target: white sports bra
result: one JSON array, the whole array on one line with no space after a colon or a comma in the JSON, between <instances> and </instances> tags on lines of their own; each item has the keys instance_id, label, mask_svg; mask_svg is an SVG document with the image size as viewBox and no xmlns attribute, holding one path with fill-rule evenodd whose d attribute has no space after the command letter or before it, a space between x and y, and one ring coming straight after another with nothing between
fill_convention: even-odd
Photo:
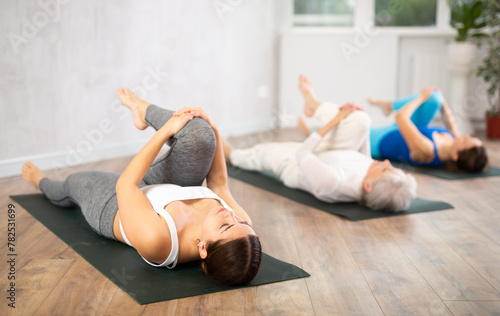
<instances>
[{"instance_id":1,"label":"white sports bra","mask_svg":"<svg viewBox=\"0 0 500 316\"><path fill-rule=\"evenodd\" d=\"M165 206L172 202L185 200L207 198L211 198L220 202L226 209L231 210L231 208L217 195L212 191L206 187L197 186L193 187L183 187L172 184L160 184L156 185L151 185L143 187L141 189L148 199L156 212L163 217L168 225L171 235L172 246L170 254L164 262L160 264L153 263L143 258L148 264L157 267L164 267L171 269L175 267L177 263L179 252L179 245L176 226L172 216L165 210ZM123 238L128 245L133 246L126 236L120 218L119 220L120 230Z\"/></svg>"}]
</instances>

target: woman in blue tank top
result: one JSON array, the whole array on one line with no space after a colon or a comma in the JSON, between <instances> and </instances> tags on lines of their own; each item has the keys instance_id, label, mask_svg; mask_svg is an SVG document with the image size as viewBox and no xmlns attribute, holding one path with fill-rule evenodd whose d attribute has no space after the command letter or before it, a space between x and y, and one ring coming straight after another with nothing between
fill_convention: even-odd
<instances>
[{"instance_id":1,"label":"woman in blue tank top","mask_svg":"<svg viewBox=\"0 0 500 316\"><path fill-rule=\"evenodd\" d=\"M461 134L457 127L452 114L440 91L434 88L426 88L419 93L392 102L376 100L372 98L367 99L370 104L380 106L387 116L394 110L398 111L395 116L396 122L389 126L370 129L371 152L373 157L407 162L416 165L430 167L440 167L446 164L455 165L458 169L471 172L481 172L487 164L487 157L485 149L481 141L477 138ZM432 121L439 110L441 110L447 128L435 127L429 127L428 124Z\"/></svg>"}]
</instances>

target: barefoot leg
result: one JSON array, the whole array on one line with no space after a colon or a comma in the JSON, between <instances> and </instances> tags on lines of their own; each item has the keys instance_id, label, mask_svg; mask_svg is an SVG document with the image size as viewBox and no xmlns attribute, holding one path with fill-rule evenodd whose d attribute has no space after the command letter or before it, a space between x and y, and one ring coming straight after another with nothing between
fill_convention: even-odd
<instances>
[{"instance_id":1,"label":"barefoot leg","mask_svg":"<svg viewBox=\"0 0 500 316\"><path fill-rule=\"evenodd\" d=\"M304 113L306 117L310 117L314 115L314 113L317 108L321 103L315 98L314 92L312 87L312 83L310 81L306 76L300 74L299 79L299 89L302 94L304 98L305 103L304 106Z\"/></svg>"},{"instance_id":2,"label":"barefoot leg","mask_svg":"<svg viewBox=\"0 0 500 316\"><path fill-rule=\"evenodd\" d=\"M309 126L302 117L299 117L298 120L298 127L300 131L304 134L304 136L308 137L310 134L312 129Z\"/></svg>"},{"instance_id":3,"label":"barefoot leg","mask_svg":"<svg viewBox=\"0 0 500 316\"><path fill-rule=\"evenodd\" d=\"M133 116L133 120L134 124L139 130L143 130L147 128L148 124L146 123L145 118L146 110L151 104L139 98L134 92L129 89L125 88L119 88L118 91L118 95L122 104L131 110Z\"/></svg>"},{"instance_id":4,"label":"barefoot leg","mask_svg":"<svg viewBox=\"0 0 500 316\"><path fill-rule=\"evenodd\" d=\"M370 97L370 98L367 99L367 102L371 105L378 106L382 109L383 113L387 116L391 114L392 110L392 102L388 101L380 100L375 99Z\"/></svg>"},{"instance_id":5,"label":"barefoot leg","mask_svg":"<svg viewBox=\"0 0 500 316\"><path fill-rule=\"evenodd\" d=\"M30 184L37 189L40 189L39 184L42 179L46 177L44 173L36 166L32 163L31 162L27 162L23 165L22 170L22 177Z\"/></svg>"}]
</instances>

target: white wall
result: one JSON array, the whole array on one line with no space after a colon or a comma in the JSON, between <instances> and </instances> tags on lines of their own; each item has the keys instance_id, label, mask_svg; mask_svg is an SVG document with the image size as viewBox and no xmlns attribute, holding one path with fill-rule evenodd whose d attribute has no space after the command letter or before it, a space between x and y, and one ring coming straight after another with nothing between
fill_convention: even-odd
<instances>
[{"instance_id":1,"label":"white wall","mask_svg":"<svg viewBox=\"0 0 500 316\"><path fill-rule=\"evenodd\" d=\"M305 74L312 82L317 98L321 101L330 101L340 104L348 102L355 102L363 105L368 96L391 97L395 95L397 90L398 41L396 37L391 35L380 35L377 39L365 42L363 49L356 48L356 44L362 39L353 31L344 33L328 32L317 33L313 32L287 32L282 37L280 77L280 107L284 125L294 125L296 116L301 114L303 109L303 99L297 88L299 74ZM365 108L375 119L379 124L388 123L388 119L382 116L376 108Z\"/></svg>"},{"instance_id":2,"label":"white wall","mask_svg":"<svg viewBox=\"0 0 500 316\"><path fill-rule=\"evenodd\" d=\"M21 163L28 159L37 163L44 169L92 161L135 153L152 136L152 131L141 132L133 128L130 114L119 105L116 89L123 86L131 88L147 100L165 107L202 106L211 114L226 135L247 133L271 127L276 99L277 16L274 3L266 0L238 1L221 0L203 1L132 1L9 0L0 2L0 122L2 129L0 136L0 177L19 174Z\"/></svg>"}]
</instances>

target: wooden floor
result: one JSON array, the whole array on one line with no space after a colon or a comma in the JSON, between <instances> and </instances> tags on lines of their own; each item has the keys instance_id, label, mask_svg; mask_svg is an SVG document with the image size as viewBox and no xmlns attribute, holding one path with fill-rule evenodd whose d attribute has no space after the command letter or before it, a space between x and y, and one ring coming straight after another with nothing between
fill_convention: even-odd
<instances>
[{"instance_id":1,"label":"wooden floor","mask_svg":"<svg viewBox=\"0 0 500 316\"><path fill-rule=\"evenodd\" d=\"M230 187L235 197L251 216L266 253L301 267L310 273L312 277L267 285L141 306L89 264L12 200L9 195L37 192L18 177L0 179L0 203L2 210L0 215L1 255L0 276L0 315L225 315L500 315L500 177L454 181L447 181L416 174L419 197L446 201L454 205L456 209L355 222L316 210L235 180L230 179ZM7 210L11 202L16 208L16 310L8 307L9 273L7 241ZM130 157L48 172L49 176L62 179L69 173L82 170L98 170L121 172L129 161ZM239 147L245 147L260 141L301 139L294 132L273 131L232 140ZM491 163L500 167L500 143L487 141Z\"/></svg>"}]
</instances>

